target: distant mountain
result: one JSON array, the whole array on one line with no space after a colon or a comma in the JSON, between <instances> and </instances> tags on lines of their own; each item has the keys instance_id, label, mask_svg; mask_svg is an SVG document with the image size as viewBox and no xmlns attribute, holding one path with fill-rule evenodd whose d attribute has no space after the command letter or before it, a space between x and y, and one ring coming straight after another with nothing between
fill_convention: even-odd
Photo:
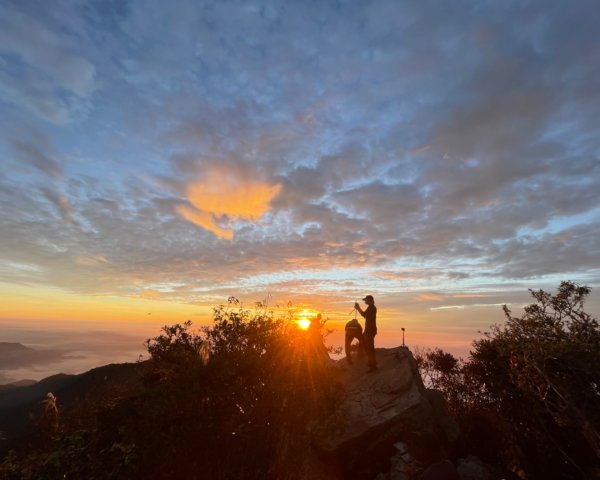
<instances>
[{"instance_id":1,"label":"distant mountain","mask_svg":"<svg viewBox=\"0 0 600 480\"><path fill-rule=\"evenodd\" d=\"M52 392L56 396L60 409L67 409L79 400L83 401L94 396L98 396L108 389L112 389L135 384L140 379L143 363L126 363L124 364L111 364L96 368L78 375L59 374L48 377L32 384L0 389L0 431L5 440L0 443L0 455L8 450L15 442L31 433L34 427L31 421L31 415L37 415L41 410L41 402L45 399L48 392Z\"/></svg>"},{"instance_id":2,"label":"distant mountain","mask_svg":"<svg viewBox=\"0 0 600 480\"><path fill-rule=\"evenodd\" d=\"M32 385L38 382L36 381L38 380L24 379L14 382L13 382L6 384L0 385L0 392L6 391L15 388L23 387Z\"/></svg>"},{"instance_id":3,"label":"distant mountain","mask_svg":"<svg viewBox=\"0 0 600 480\"><path fill-rule=\"evenodd\" d=\"M15 358L26 356L35 351L34 350L20 343L14 342L0 342L0 364L5 368L11 368L12 362ZM11 389L34 384L37 381L28 379L18 381L0 385L0 392L6 391Z\"/></svg>"},{"instance_id":4,"label":"distant mountain","mask_svg":"<svg viewBox=\"0 0 600 480\"><path fill-rule=\"evenodd\" d=\"M0 342L0 364L3 370L8 370L31 366L37 364L44 364L57 362L63 359L65 352L54 350L39 350L28 347L20 343L14 342Z\"/></svg>"},{"instance_id":5,"label":"distant mountain","mask_svg":"<svg viewBox=\"0 0 600 480\"><path fill-rule=\"evenodd\" d=\"M71 382L77 375L58 374L46 378L32 384L14 388L11 388L0 393L0 419L3 410L30 404L36 401L40 401L45 397L47 393L61 390ZM1 422L0 424L0 430L2 430Z\"/></svg>"},{"instance_id":6,"label":"distant mountain","mask_svg":"<svg viewBox=\"0 0 600 480\"><path fill-rule=\"evenodd\" d=\"M27 347L20 343L14 342L0 342L0 354L5 353L12 352L16 352L31 351L34 350L28 347Z\"/></svg>"}]
</instances>

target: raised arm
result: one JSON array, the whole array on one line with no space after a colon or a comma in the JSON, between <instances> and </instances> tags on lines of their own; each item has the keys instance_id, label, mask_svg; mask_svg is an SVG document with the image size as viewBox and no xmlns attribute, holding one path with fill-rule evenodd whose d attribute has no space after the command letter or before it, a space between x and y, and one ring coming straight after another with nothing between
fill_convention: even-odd
<instances>
[{"instance_id":1,"label":"raised arm","mask_svg":"<svg viewBox=\"0 0 600 480\"><path fill-rule=\"evenodd\" d=\"M361 315L364 319L365 315L365 311L362 310L358 302L355 302L354 307Z\"/></svg>"}]
</instances>

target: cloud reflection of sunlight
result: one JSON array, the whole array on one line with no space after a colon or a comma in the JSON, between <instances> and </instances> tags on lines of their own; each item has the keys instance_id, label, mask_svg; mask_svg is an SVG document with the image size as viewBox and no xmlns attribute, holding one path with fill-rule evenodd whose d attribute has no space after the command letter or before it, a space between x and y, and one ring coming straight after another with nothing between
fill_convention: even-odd
<instances>
[{"instance_id":1,"label":"cloud reflection of sunlight","mask_svg":"<svg viewBox=\"0 0 600 480\"><path fill-rule=\"evenodd\" d=\"M219 225L220 221L240 220L255 221L268 211L271 200L279 193L281 186L269 184L256 179L247 178L234 172L230 172L219 169L214 169L200 181L192 184L187 188L187 197L192 206L186 206L182 205L177 208L178 213L185 219L210 231L221 238L231 240L233 236L233 230L229 228L224 228Z\"/></svg>"}]
</instances>

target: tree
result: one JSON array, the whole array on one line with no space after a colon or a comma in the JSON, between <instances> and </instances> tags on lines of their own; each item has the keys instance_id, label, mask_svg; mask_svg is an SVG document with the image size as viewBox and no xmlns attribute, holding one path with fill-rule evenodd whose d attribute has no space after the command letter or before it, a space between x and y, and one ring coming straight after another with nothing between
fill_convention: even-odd
<instances>
[{"instance_id":1,"label":"tree","mask_svg":"<svg viewBox=\"0 0 600 480\"><path fill-rule=\"evenodd\" d=\"M145 342L151 358L141 365L145 370L141 382L125 392L103 399L102 403L80 405L78 416L62 414L60 431L48 441L29 444L30 448L8 457L0 467L0 477L19 478L235 478L243 479L298 478L299 466L309 445L304 436L304 426L335 406L336 384L331 372L307 345L307 335L286 318L278 318L265 309L245 310L235 298L230 298L228 304L215 308L213 325L195 331L191 322L163 327L159 335Z\"/></svg>"},{"instance_id":2,"label":"tree","mask_svg":"<svg viewBox=\"0 0 600 480\"><path fill-rule=\"evenodd\" d=\"M149 428L160 431L158 444L167 445L167 454L157 455L158 445L152 445L142 464L156 464L157 458L169 459L168 464L157 465L153 470L164 471L176 462L180 467L179 475L185 477L191 471L202 470L207 478L276 478L285 461L285 471L296 471L289 464L301 458L297 453L304 447L299 441L306 423L324 413L335 404L336 384L329 369L313 353L309 346L307 332L299 330L291 318L277 317L265 308L245 309L236 298L230 297L227 304L216 307L213 312L213 324L195 332L191 332L191 323L163 328L162 334L146 343L151 356L142 406L146 411L143 417L152 420L139 423L132 430L136 444L151 434Z\"/></svg>"},{"instance_id":3,"label":"tree","mask_svg":"<svg viewBox=\"0 0 600 480\"><path fill-rule=\"evenodd\" d=\"M484 339L475 341L471 357L472 367L485 386L486 391L499 405L504 415L515 421L516 435L529 440L527 450L539 465L548 465L548 458L562 459L561 465L565 462L580 475L588 475L600 456L600 330L597 321L584 311L584 300L591 290L587 287L566 281L561 283L555 296L542 290L530 292L536 303L527 306L518 318L504 305L506 323L502 326L494 326Z\"/></svg>"},{"instance_id":4,"label":"tree","mask_svg":"<svg viewBox=\"0 0 600 480\"><path fill-rule=\"evenodd\" d=\"M444 393L451 409L459 421L469 450L502 464L508 470L524 469L531 478L599 478L600 440L600 332L597 320L584 311L584 301L591 291L588 287L567 281L561 283L556 294L530 290L535 302L525 308L522 316L514 316L507 306L503 307L506 319L504 325L494 325L484 338L474 341L469 361L463 361L439 349L418 353L417 359L425 381ZM479 450L484 443L497 445L493 449Z\"/></svg>"}]
</instances>

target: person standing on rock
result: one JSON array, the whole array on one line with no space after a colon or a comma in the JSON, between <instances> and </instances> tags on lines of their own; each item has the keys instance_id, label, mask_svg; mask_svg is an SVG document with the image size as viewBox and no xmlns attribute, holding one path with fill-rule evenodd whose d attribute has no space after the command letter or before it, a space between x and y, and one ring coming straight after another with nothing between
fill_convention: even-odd
<instances>
[{"instance_id":1,"label":"person standing on rock","mask_svg":"<svg viewBox=\"0 0 600 480\"><path fill-rule=\"evenodd\" d=\"M372 295L368 295L363 298L363 301L367 304L367 308L364 311L356 301L354 307L365 319L365 326L362 339L362 344L368 360L368 368L367 372L374 372L377 368L377 363L375 355L374 338L377 333L376 317L377 313L377 309L374 303L374 299Z\"/></svg>"}]
</instances>

